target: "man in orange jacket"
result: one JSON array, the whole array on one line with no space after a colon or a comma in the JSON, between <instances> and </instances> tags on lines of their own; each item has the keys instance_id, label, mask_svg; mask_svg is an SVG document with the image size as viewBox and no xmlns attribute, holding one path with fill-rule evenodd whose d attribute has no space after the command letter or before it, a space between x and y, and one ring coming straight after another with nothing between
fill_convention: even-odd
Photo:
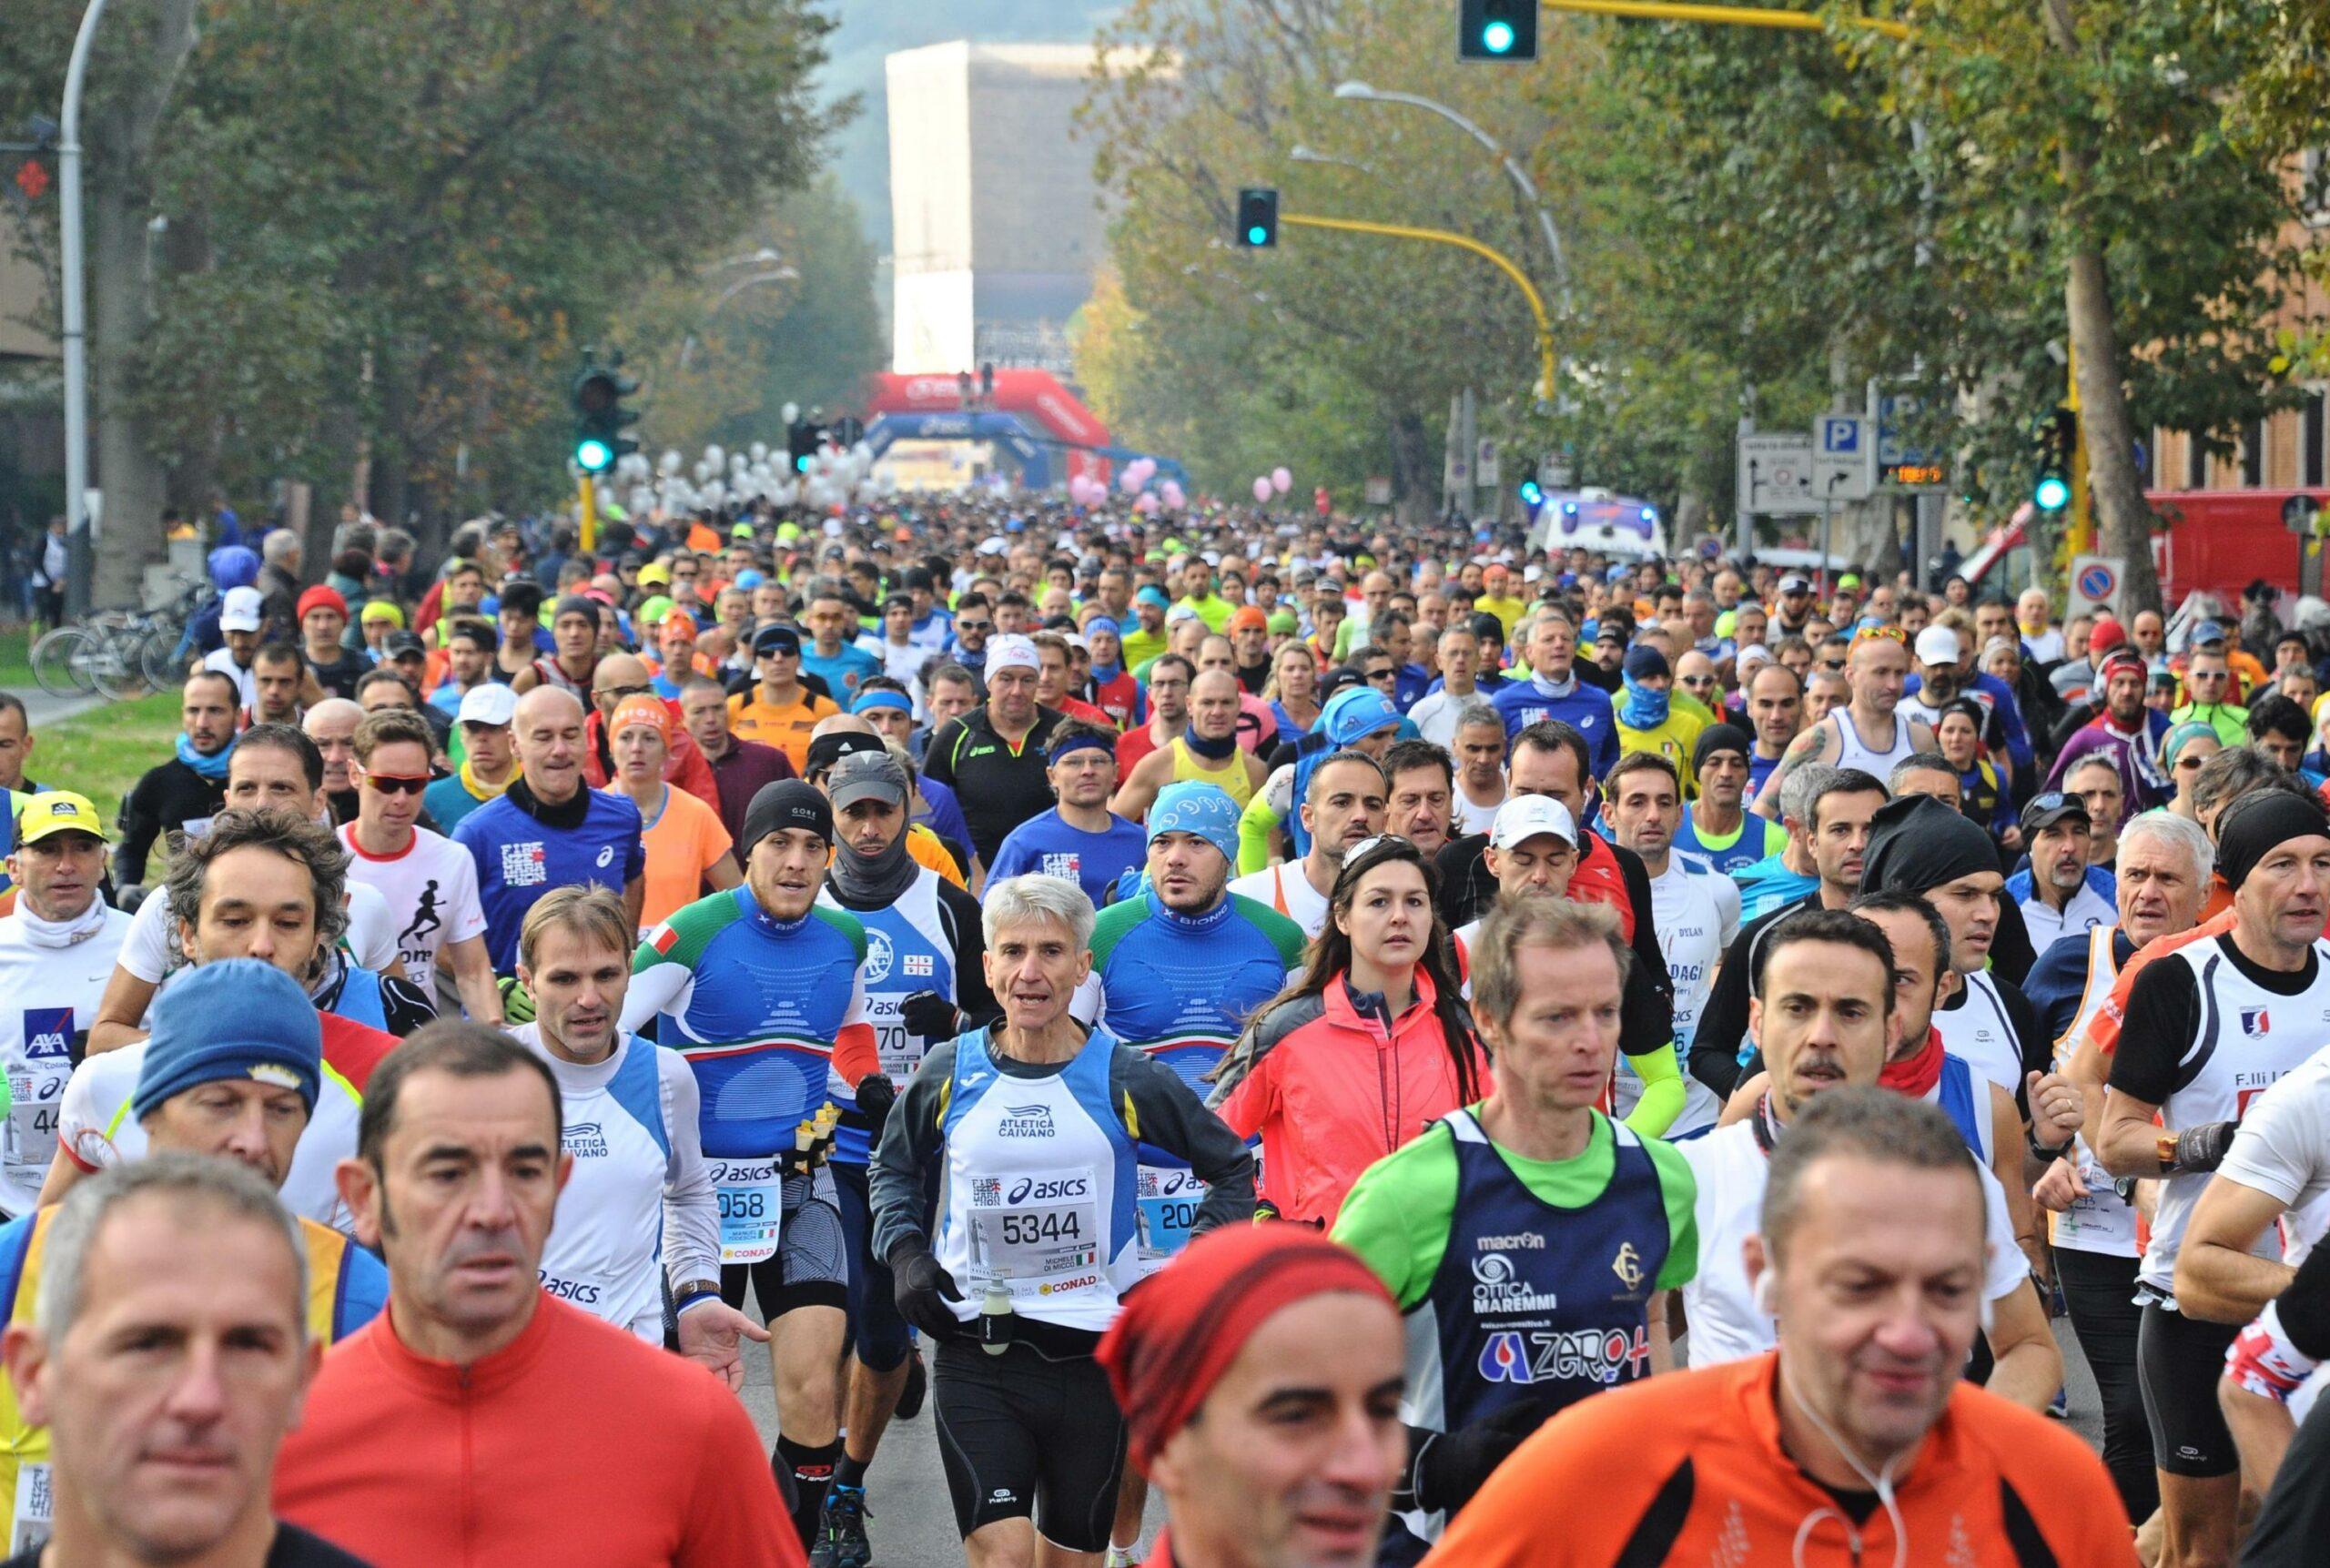
<instances>
[{"instance_id":1,"label":"man in orange jacket","mask_svg":"<svg viewBox=\"0 0 2330 1568\"><path fill-rule=\"evenodd\" d=\"M800 1568L805 1562L747 1412L721 1380L544 1293L539 1282L540 1258L573 1157L562 1150L558 1087L542 1061L504 1035L481 1026L447 1019L415 1032L370 1077L356 1158L340 1163L339 1179L363 1241L384 1250L390 1277L389 1310L328 1354L309 1395L304 1423L280 1453L274 1489L278 1512L382 1568L555 1562L570 1568Z\"/></svg>"},{"instance_id":2,"label":"man in orange jacket","mask_svg":"<svg viewBox=\"0 0 2330 1568\"><path fill-rule=\"evenodd\" d=\"M1651 1381L1572 1405L1524 1443L1455 1519L1427 1563L1475 1568L1555 1568L1614 1563L1792 1563L1808 1568L1869 1563L2133 1564L2132 1529L2100 1461L2082 1439L1964 1381L1960 1372L1980 1327L1986 1249L2013 1240L1985 1236L1985 1202L1962 1137L1940 1109L1878 1087L1839 1087L1819 1095L1773 1142L1759 1233L1743 1243L1757 1301L1778 1319L1776 1351ZM1565 1510L1558 1531L1546 1529L1547 1499L1592 1496L1593 1508Z\"/></svg>"}]
</instances>

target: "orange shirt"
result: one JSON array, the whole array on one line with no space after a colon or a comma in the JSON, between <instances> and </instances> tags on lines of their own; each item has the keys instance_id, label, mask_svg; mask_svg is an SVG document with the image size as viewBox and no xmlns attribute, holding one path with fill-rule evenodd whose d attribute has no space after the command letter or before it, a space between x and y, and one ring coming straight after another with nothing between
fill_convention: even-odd
<instances>
[{"instance_id":1,"label":"orange shirt","mask_svg":"<svg viewBox=\"0 0 2330 1568\"><path fill-rule=\"evenodd\" d=\"M651 930L676 910L700 897L708 871L733 847L733 839L715 811L686 791L666 784L664 807L642 835L645 861L641 930Z\"/></svg>"},{"instance_id":2,"label":"orange shirt","mask_svg":"<svg viewBox=\"0 0 2330 1568\"><path fill-rule=\"evenodd\" d=\"M1798 1564L1812 1568L1893 1563L1896 1523L1882 1507L1855 1532L1829 1492L1808 1478L1781 1447L1776 1401L1777 1353L1656 1378L1585 1400L1557 1413L1525 1442L1457 1515L1424 1568L1602 1568L1611 1564ZM1963 1381L1896 1486L1908 1563L2010 1568L2041 1561L2095 1568L2136 1563L2132 1528L2100 1460L2079 1436ZM1548 1528L1550 1500L1592 1499L1591 1506L1559 1507L1558 1528Z\"/></svg>"},{"instance_id":3,"label":"orange shirt","mask_svg":"<svg viewBox=\"0 0 2330 1568\"><path fill-rule=\"evenodd\" d=\"M495 1568L516 1563L593 1563L701 1568L801 1568L805 1557L780 1501L763 1446L742 1402L708 1371L545 1295L512 1344L465 1369L418 1356L399 1339L389 1310L329 1351L307 1397L303 1423L282 1446L273 1478L276 1513L381 1568Z\"/></svg>"},{"instance_id":4,"label":"orange shirt","mask_svg":"<svg viewBox=\"0 0 2330 1568\"><path fill-rule=\"evenodd\" d=\"M810 733L818 720L840 710L831 699L816 695L805 687L797 687L795 702L783 706L771 705L762 699L761 687L757 686L729 699L732 732L737 738L759 742L785 752L797 774L805 771Z\"/></svg>"}]
</instances>

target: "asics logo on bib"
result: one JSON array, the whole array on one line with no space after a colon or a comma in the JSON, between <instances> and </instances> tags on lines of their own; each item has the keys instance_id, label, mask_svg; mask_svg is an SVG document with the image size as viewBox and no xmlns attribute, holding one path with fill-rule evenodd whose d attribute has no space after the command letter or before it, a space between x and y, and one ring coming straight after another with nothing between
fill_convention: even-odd
<instances>
[{"instance_id":1,"label":"asics logo on bib","mask_svg":"<svg viewBox=\"0 0 2330 1568\"><path fill-rule=\"evenodd\" d=\"M1477 1361L1477 1370L1485 1381L1526 1384L1543 1381L1582 1380L1612 1385L1627 1376L1641 1377L1651 1357L1646 1328L1636 1327L1630 1333L1618 1328L1568 1330L1497 1330L1488 1335Z\"/></svg>"},{"instance_id":2,"label":"asics logo on bib","mask_svg":"<svg viewBox=\"0 0 2330 1568\"><path fill-rule=\"evenodd\" d=\"M1041 1104L1028 1106L1006 1108L1006 1115L998 1124L996 1136L1003 1138L1050 1138L1056 1134L1050 1106Z\"/></svg>"},{"instance_id":3,"label":"asics logo on bib","mask_svg":"<svg viewBox=\"0 0 2330 1568\"><path fill-rule=\"evenodd\" d=\"M575 1158L601 1158L606 1156L608 1149L602 1123L577 1123L563 1131L562 1143L565 1151Z\"/></svg>"},{"instance_id":4,"label":"asics logo on bib","mask_svg":"<svg viewBox=\"0 0 2330 1568\"><path fill-rule=\"evenodd\" d=\"M595 1284L566 1279L538 1270L541 1284L545 1292L555 1298L585 1307L597 1304L602 1293L601 1287Z\"/></svg>"},{"instance_id":5,"label":"asics logo on bib","mask_svg":"<svg viewBox=\"0 0 2330 1568\"><path fill-rule=\"evenodd\" d=\"M23 1015L23 1032L25 1042L25 1054L28 1058L62 1058L69 1057L69 1044L73 1027L73 1008L26 1008Z\"/></svg>"},{"instance_id":6,"label":"asics logo on bib","mask_svg":"<svg viewBox=\"0 0 2330 1568\"><path fill-rule=\"evenodd\" d=\"M1039 1179L1024 1177L1015 1183L1008 1195L1007 1203L1013 1205L1028 1201L1079 1198L1089 1195L1089 1179L1081 1175Z\"/></svg>"},{"instance_id":7,"label":"asics logo on bib","mask_svg":"<svg viewBox=\"0 0 2330 1568\"><path fill-rule=\"evenodd\" d=\"M1475 1313L1504 1314L1531 1311L1551 1311L1558 1309L1558 1296L1553 1292L1538 1292L1527 1282L1516 1278L1514 1263L1500 1252L1475 1259L1471 1266L1474 1276L1473 1302Z\"/></svg>"}]
</instances>

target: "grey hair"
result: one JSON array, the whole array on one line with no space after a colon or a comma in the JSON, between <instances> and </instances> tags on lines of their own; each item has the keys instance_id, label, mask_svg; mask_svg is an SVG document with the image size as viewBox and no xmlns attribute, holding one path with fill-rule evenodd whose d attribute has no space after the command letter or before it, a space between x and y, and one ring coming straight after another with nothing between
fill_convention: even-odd
<instances>
[{"instance_id":1,"label":"grey hair","mask_svg":"<svg viewBox=\"0 0 2330 1568\"><path fill-rule=\"evenodd\" d=\"M1910 753L1894 764L1886 780L1889 793L1899 794L1902 780L1910 774L1923 771L1940 772L1957 777L1960 772L1939 750Z\"/></svg>"},{"instance_id":2,"label":"grey hair","mask_svg":"<svg viewBox=\"0 0 2330 1568\"><path fill-rule=\"evenodd\" d=\"M1454 729L1459 731L1469 726L1486 725L1504 729L1504 719L1490 703L1475 697L1466 701L1457 711Z\"/></svg>"},{"instance_id":3,"label":"grey hair","mask_svg":"<svg viewBox=\"0 0 2330 1568\"><path fill-rule=\"evenodd\" d=\"M1780 812L1785 822L1808 826L1815 802L1843 771L1832 765L1815 762L1801 764L1784 777L1778 794Z\"/></svg>"},{"instance_id":4,"label":"grey hair","mask_svg":"<svg viewBox=\"0 0 2330 1568\"><path fill-rule=\"evenodd\" d=\"M269 563L281 564L300 548L301 541L299 534L289 529L276 529L267 533L263 538L261 550L264 560Z\"/></svg>"},{"instance_id":5,"label":"grey hair","mask_svg":"<svg viewBox=\"0 0 2330 1568\"><path fill-rule=\"evenodd\" d=\"M2144 813L2132 819L2121 832L2117 848L2117 865L2123 865L2131 845L2144 838L2158 839L2185 853L2191 863L2196 885L2207 888L2214 865L2214 845L2198 824L2165 810Z\"/></svg>"},{"instance_id":6,"label":"grey hair","mask_svg":"<svg viewBox=\"0 0 2330 1568\"><path fill-rule=\"evenodd\" d=\"M299 1280L294 1314L303 1342L307 1334L308 1257L299 1222L285 1207L275 1190L245 1166L228 1159L165 1150L127 1164L110 1167L68 1190L47 1230L34 1320L52 1345L68 1333L80 1308L87 1259L108 1219L127 1200L146 1195L187 1202L207 1202L227 1211L229 1218L254 1221L279 1234L290 1252ZM215 1236L216 1227L205 1223L199 1235Z\"/></svg>"},{"instance_id":7,"label":"grey hair","mask_svg":"<svg viewBox=\"0 0 2330 1568\"><path fill-rule=\"evenodd\" d=\"M1067 929L1077 950L1088 950L1097 916L1091 902L1076 881L1042 874L1026 874L992 884L986 890L981 913L983 936L991 950L1002 931L1010 926L1047 920Z\"/></svg>"}]
</instances>

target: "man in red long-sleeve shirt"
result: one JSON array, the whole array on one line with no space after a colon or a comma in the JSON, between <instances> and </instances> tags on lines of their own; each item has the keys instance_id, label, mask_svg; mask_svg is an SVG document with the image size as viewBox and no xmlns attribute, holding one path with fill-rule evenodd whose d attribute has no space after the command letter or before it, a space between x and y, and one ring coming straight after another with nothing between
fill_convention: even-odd
<instances>
[{"instance_id":1,"label":"man in red long-sleeve shirt","mask_svg":"<svg viewBox=\"0 0 2330 1568\"><path fill-rule=\"evenodd\" d=\"M304 1424L282 1451L274 1482L277 1512L384 1568L547 1563L575 1568L669 1564L675 1568L801 1568L804 1559L750 1420L735 1396L702 1368L653 1349L541 1290L537 1268L572 1157L562 1151L557 1085L539 1060L497 1031L450 1019L418 1031L371 1075L356 1158L340 1164L340 1181L362 1240L383 1249L390 1273L390 1310L327 1356L309 1392Z\"/></svg>"}]
</instances>

